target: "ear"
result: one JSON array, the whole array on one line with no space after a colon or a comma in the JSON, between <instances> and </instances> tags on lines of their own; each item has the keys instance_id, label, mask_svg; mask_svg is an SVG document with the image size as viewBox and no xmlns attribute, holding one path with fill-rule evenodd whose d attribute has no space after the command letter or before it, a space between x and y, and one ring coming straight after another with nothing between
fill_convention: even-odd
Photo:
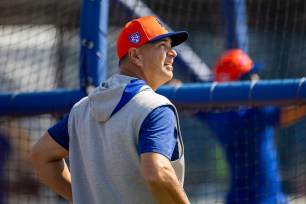
<instances>
[{"instance_id":1,"label":"ear","mask_svg":"<svg viewBox=\"0 0 306 204\"><path fill-rule=\"evenodd\" d=\"M137 48L132 47L132 49L131 47L128 51L128 55L131 61L138 66L142 66L141 54Z\"/></svg>"}]
</instances>

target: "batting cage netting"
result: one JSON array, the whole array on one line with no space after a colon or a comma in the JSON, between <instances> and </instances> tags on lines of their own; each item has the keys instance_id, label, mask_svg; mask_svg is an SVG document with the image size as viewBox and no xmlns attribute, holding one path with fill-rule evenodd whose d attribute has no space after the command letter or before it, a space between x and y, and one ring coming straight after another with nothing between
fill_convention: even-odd
<instances>
[{"instance_id":1,"label":"batting cage netting","mask_svg":"<svg viewBox=\"0 0 306 204\"><path fill-rule=\"evenodd\" d=\"M91 84L90 78L84 78L84 68L80 66L81 47L85 47L103 57L106 69L103 73L102 80L119 71L116 50L116 38L123 25L133 18L152 14L162 20L168 30L187 30L190 36L187 42L177 47L178 56L174 65L174 83L161 87L158 91L178 106L181 127L185 148L186 171L185 190L192 203L306 203L306 112L305 103L306 93L304 77L306 73L306 2L302 0L287 1L283 0L268 1L254 0L167 0L112 0L106 1L98 0L88 1L56 0L52 1L40 0L1 0L0 8L0 203L68 203L39 181L37 175L27 162L27 156L31 147L46 131L69 111L72 102L86 94L86 86ZM227 83L213 83L215 62L225 49L239 48L244 50L253 60L261 79L256 84L248 81ZM108 20L102 36L107 43L101 52L94 50L90 40L80 37L83 19L93 23L92 15L84 10L84 5L98 9L102 4L108 13L99 13L100 17ZM62 97L48 98L66 91L72 91ZM46 103L48 107L41 111Z\"/></svg>"}]
</instances>

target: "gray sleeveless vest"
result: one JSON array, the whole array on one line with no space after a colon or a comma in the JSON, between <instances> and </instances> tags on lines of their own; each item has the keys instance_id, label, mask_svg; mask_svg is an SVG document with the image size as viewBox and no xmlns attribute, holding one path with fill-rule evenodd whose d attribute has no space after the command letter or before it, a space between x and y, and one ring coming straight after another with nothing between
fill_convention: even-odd
<instances>
[{"instance_id":1,"label":"gray sleeveless vest","mask_svg":"<svg viewBox=\"0 0 306 204\"><path fill-rule=\"evenodd\" d=\"M126 85L136 78L120 75L115 75L106 82L104 87L100 86L89 95L76 104L71 111L69 118L69 133L70 139L69 146L70 168L72 179L72 186L74 203L79 204L90 203L88 204L104 203L108 204L115 203L137 204L138 203L156 203L147 188L141 173L140 156L137 150L139 130L145 118L151 111L160 106L169 105L175 110L180 158L172 163L178 179L182 186L184 181L184 153L183 144L181 136L177 111L170 101L166 98L156 93L146 85L142 87L134 97L133 97L122 107L116 113L112 115L113 111L118 105Z\"/></svg>"}]
</instances>

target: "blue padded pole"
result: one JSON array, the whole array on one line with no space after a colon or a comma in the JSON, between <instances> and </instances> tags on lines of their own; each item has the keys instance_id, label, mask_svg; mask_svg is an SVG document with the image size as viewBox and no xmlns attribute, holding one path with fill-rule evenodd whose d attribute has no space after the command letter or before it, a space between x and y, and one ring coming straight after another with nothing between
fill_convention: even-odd
<instances>
[{"instance_id":1,"label":"blue padded pole","mask_svg":"<svg viewBox=\"0 0 306 204\"><path fill-rule=\"evenodd\" d=\"M243 105L255 106L268 105L292 105L306 102L306 81L304 77L300 79L272 80L260 80L256 82L247 81L231 83L201 83L185 84L181 86L163 86L156 91L165 96L178 107L191 108L197 107L202 108L235 107Z\"/></svg>"},{"instance_id":2,"label":"blue padded pole","mask_svg":"<svg viewBox=\"0 0 306 204\"><path fill-rule=\"evenodd\" d=\"M235 107L243 105L289 105L306 103L306 81L304 77L299 79L273 80L260 80L256 82L247 81L231 83L200 83L184 84L180 86L173 86L165 85L160 87L157 91L160 94L165 96L179 108L203 108L226 107ZM58 91L46 92L24 93L0 93L0 115L14 116L33 115L52 113L67 113L75 103L85 96L84 92L80 90L56 90Z\"/></svg>"},{"instance_id":3,"label":"blue padded pole","mask_svg":"<svg viewBox=\"0 0 306 204\"><path fill-rule=\"evenodd\" d=\"M109 5L108 0L83 0L81 13L80 26L81 49L80 54L80 81L81 89L88 92L89 87L97 87L100 83L106 79L107 71L106 65L107 49L107 41L108 19L108 11Z\"/></svg>"},{"instance_id":4,"label":"blue padded pole","mask_svg":"<svg viewBox=\"0 0 306 204\"><path fill-rule=\"evenodd\" d=\"M43 92L22 93L16 92L0 93L0 116L26 116L43 114L56 113L65 113L69 112L73 105L77 102L83 97L85 96L83 91L79 90L55 90L57 91Z\"/></svg>"},{"instance_id":5,"label":"blue padded pole","mask_svg":"<svg viewBox=\"0 0 306 204\"><path fill-rule=\"evenodd\" d=\"M244 0L221 0L221 8L223 21L225 25L225 49L239 48L245 51L246 52L248 52L248 48L247 25L247 18L246 1Z\"/></svg>"}]
</instances>

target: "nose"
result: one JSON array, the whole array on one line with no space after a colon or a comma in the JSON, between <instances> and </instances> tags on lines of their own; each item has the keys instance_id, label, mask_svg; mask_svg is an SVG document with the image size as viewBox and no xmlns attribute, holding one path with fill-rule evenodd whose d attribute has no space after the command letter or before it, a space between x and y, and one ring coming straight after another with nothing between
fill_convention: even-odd
<instances>
[{"instance_id":1,"label":"nose","mask_svg":"<svg viewBox=\"0 0 306 204\"><path fill-rule=\"evenodd\" d=\"M177 55L177 52L172 48L170 48L168 52L168 56L172 56L174 59Z\"/></svg>"}]
</instances>

